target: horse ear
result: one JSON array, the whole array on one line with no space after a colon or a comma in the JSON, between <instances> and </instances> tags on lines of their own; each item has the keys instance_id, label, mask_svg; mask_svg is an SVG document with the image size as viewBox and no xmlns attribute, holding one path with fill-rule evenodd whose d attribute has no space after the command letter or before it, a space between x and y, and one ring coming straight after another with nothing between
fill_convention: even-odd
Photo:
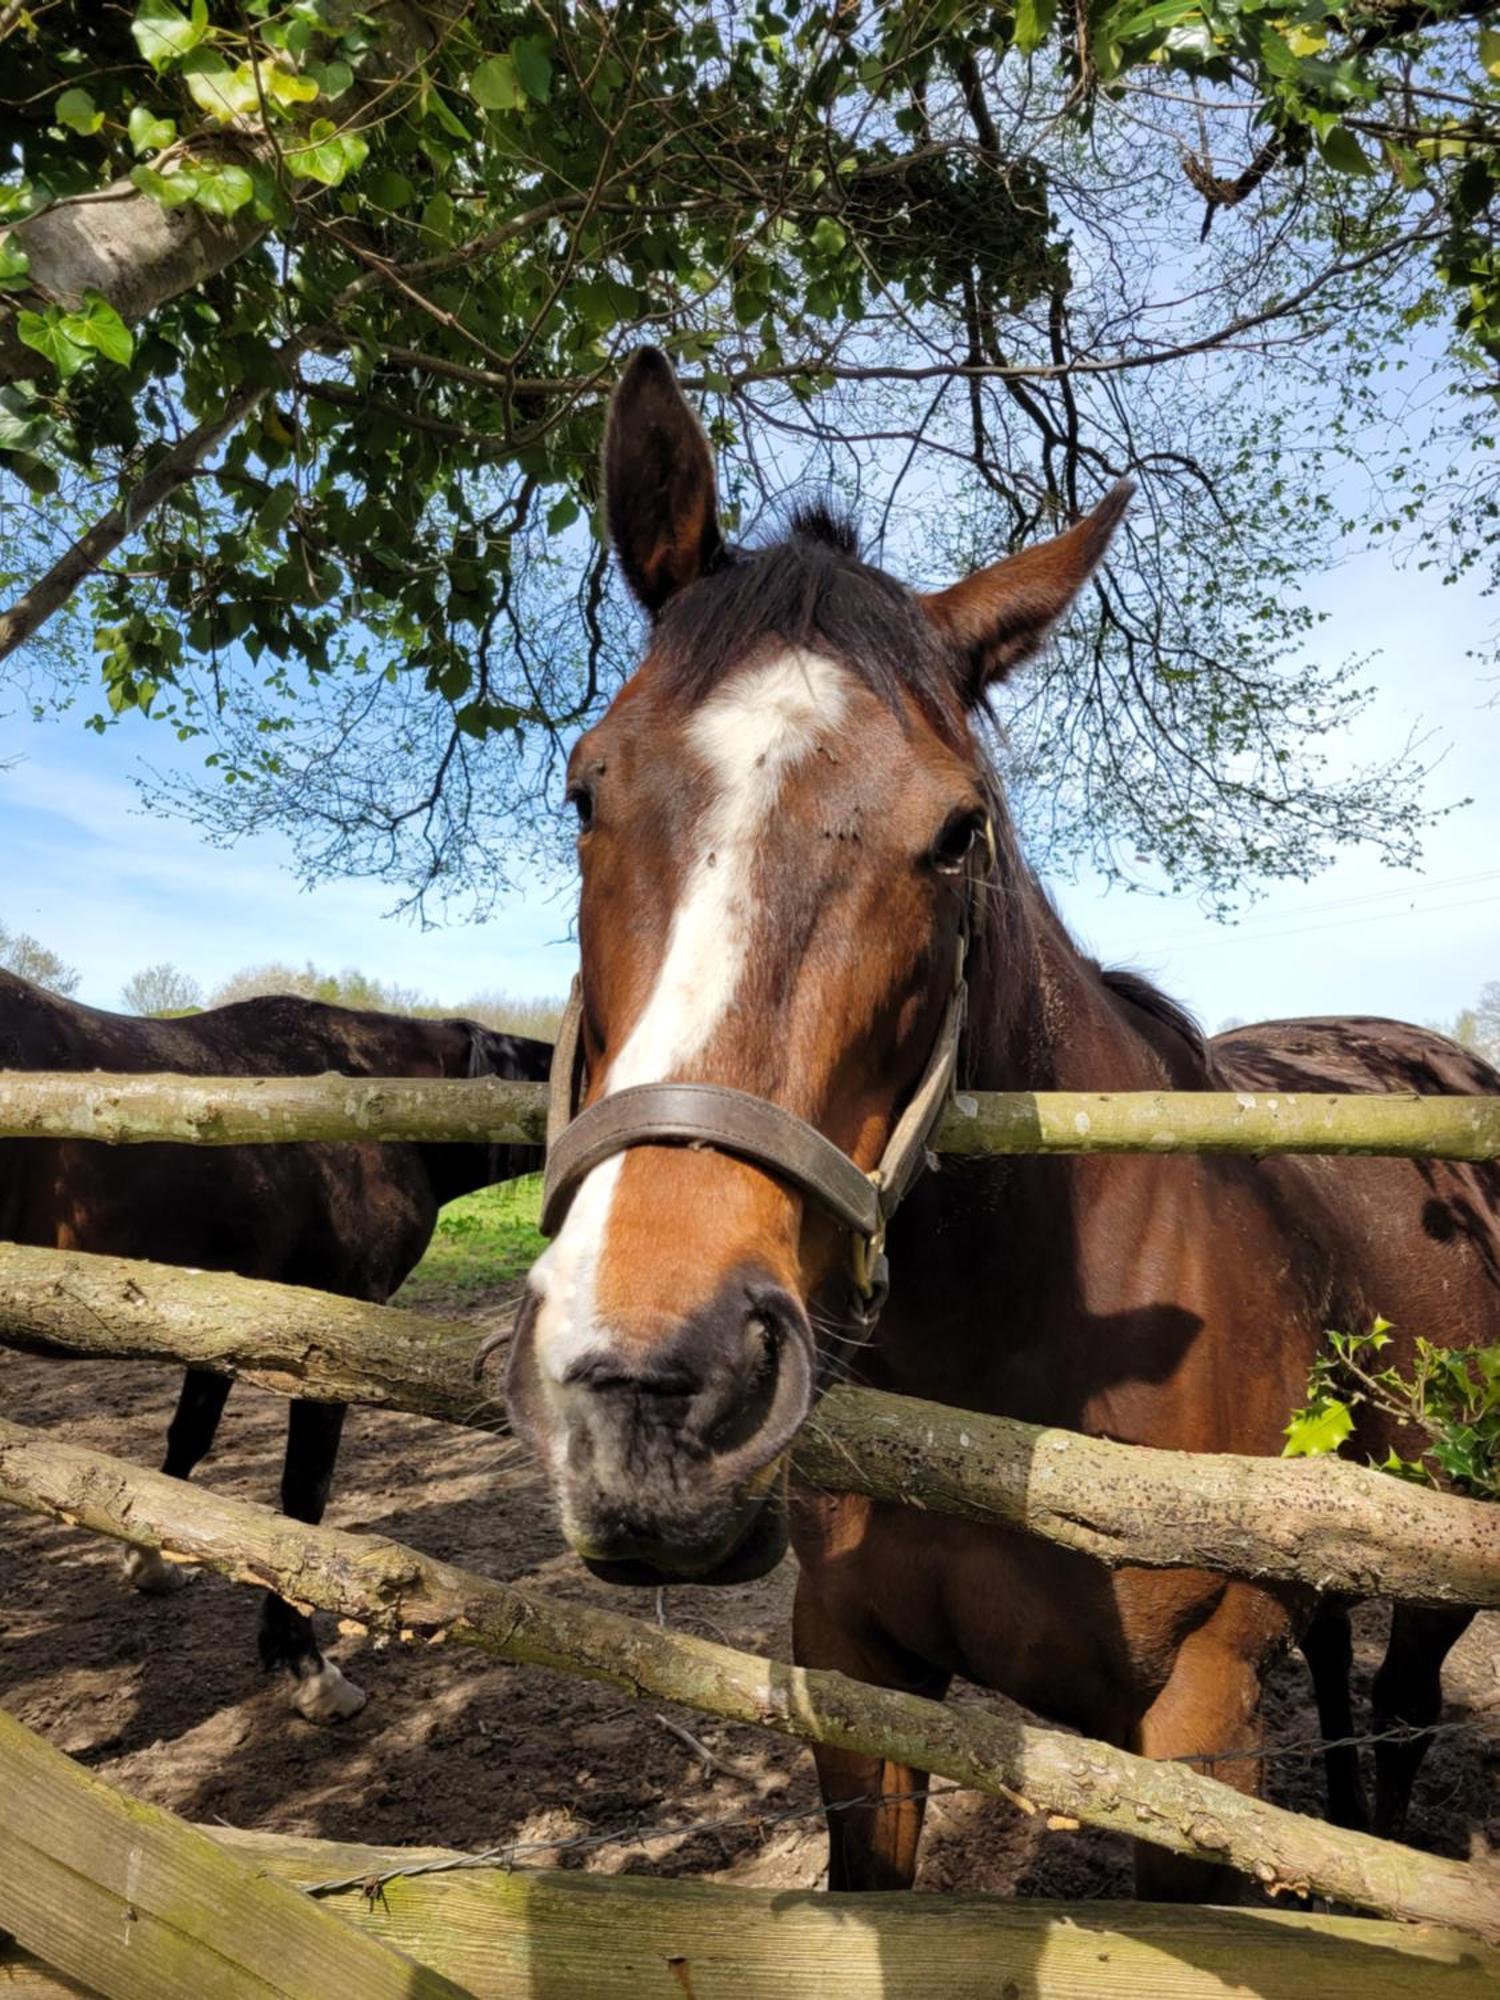
<instances>
[{"instance_id":1,"label":"horse ear","mask_svg":"<svg viewBox=\"0 0 1500 2000\"><path fill-rule=\"evenodd\" d=\"M704 431L680 391L668 360L655 348L642 348L632 356L610 403L604 447L604 480L609 534L630 589L644 608L654 616L672 595L710 569L721 548L713 461Z\"/></svg>"},{"instance_id":2,"label":"horse ear","mask_svg":"<svg viewBox=\"0 0 1500 2000\"><path fill-rule=\"evenodd\" d=\"M971 663L965 698L970 705L1037 651L1103 557L1135 486L1129 480L1117 483L1094 510L1056 538L1017 553L940 592L919 595L920 608L943 635L960 646Z\"/></svg>"}]
</instances>

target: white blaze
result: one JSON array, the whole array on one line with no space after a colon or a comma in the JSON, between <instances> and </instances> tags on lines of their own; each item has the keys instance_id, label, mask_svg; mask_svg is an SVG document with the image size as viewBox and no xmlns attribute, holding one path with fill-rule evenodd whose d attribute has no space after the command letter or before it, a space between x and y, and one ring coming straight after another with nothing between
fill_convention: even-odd
<instances>
[{"instance_id":1,"label":"white blaze","mask_svg":"<svg viewBox=\"0 0 1500 2000\"><path fill-rule=\"evenodd\" d=\"M755 926L754 878L761 829L773 811L788 773L839 727L846 699L842 671L825 656L796 650L738 674L712 696L687 726L687 748L709 769L713 794L698 831L698 851L686 875L655 984L639 1017L609 1069L603 1093L665 1079L683 1070L708 1044L737 1001ZM560 1382L579 1359L608 1345L609 1330L597 1322L594 1281L624 1155L616 1155L594 1170L578 1189L562 1229L532 1270L531 1285L540 1297L535 1335L543 1375Z\"/></svg>"}]
</instances>

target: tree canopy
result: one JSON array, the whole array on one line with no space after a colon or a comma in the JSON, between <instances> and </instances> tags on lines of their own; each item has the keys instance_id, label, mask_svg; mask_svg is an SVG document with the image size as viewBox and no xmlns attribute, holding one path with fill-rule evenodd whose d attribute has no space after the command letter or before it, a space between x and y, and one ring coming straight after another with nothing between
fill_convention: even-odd
<instances>
[{"instance_id":1,"label":"tree canopy","mask_svg":"<svg viewBox=\"0 0 1500 2000\"><path fill-rule=\"evenodd\" d=\"M25 5L0 5L0 471L6 508L0 650L18 650L39 703L103 691L95 723L144 711L202 747L202 775L165 784L169 799L220 836L279 823L308 873L369 872L424 906L477 904L547 850L558 745L605 699L633 644L598 531L596 465L603 399L625 352L648 338L669 350L706 412L736 533L760 530L770 496L811 480L858 505L869 549L919 582L941 582L1061 523L1127 471L1142 490L1116 557L1007 714L1006 762L1032 835L1050 852L1128 875L1148 864L1225 902L1258 876L1307 873L1352 838L1410 859L1422 830L1418 751L1333 779L1322 746L1360 702L1355 669L1314 657L1300 580L1347 532L1417 532L1455 566L1489 558L1495 480L1482 461L1500 351L1500 269L1494 231L1500 30L1477 0L1110 0L710 5L219 0ZM1465 391L1424 422L1432 472L1418 477L1376 417L1403 349ZM68 643L47 648L51 616L75 620Z\"/></svg>"}]
</instances>

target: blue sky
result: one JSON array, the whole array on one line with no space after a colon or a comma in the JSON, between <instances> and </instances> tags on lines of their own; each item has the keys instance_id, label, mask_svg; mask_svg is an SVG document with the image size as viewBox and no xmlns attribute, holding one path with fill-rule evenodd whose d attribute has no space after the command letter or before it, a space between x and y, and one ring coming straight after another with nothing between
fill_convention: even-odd
<instances>
[{"instance_id":1,"label":"blue sky","mask_svg":"<svg viewBox=\"0 0 1500 2000\"><path fill-rule=\"evenodd\" d=\"M1131 964L1155 976L1212 1028L1226 1019L1323 1012L1378 1012L1419 1019L1448 1019L1500 971L1500 723L1500 689L1466 653L1484 642L1499 613L1476 594L1370 556L1351 562L1316 586L1312 600L1330 614L1319 637L1334 659L1368 652L1379 698L1335 756L1391 754L1416 726L1432 730L1447 752L1429 786L1433 803L1474 799L1430 833L1423 872L1397 872L1354 852L1310 884L1276 889L1230 927L1207 920L1191 901L1128 894L1090 880L1053 883L1078 939L1109 962ZM485 990L537 996L562 992L572 969L568 892L551 883L511 902L485 924L424 931L387 915L391 892L357 881L299 891L276 837L248 840L226 853L209 847L179 821L146 815L130 778L139 760L174 763L170 733L135 719L100 738L82 728L76 713L60 721L0 723L0 758L18 760L0 775L0 922L34 932L83 972L80 998L114 1007L124 978L144 964L168 958L210 987L244 965L274 959L362 969L455 1005Z\"/></svg>"}]
</instances>

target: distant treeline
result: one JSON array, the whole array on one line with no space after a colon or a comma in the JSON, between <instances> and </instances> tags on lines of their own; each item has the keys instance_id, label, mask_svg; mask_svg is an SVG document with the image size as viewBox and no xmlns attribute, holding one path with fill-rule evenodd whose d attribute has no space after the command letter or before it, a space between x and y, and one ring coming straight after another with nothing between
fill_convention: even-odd
<instances>
[{"instance_id":1,"label":"distant treeline","mask_svg":"<svg viewBox=\"0 0 1500 2000\"><path fill-rule=\"evenodd\" d=\"M347 1007L418 1016L472 1019L494 1029L549 1040L555 1038L563 1004L560 998L528 998L491 990L452 1004L437 1002L416 988L382 981L351 967L332 973L308 963L300 969L277 961L245 968L207 993L199 981L167 960L141 968L125 982L119 999L126 1012L161 1018L196 1013L204 1008L265 995L290 994ZM63 995L74 994L81 974L29 933L11 931L0 922L0 966Z\"/></svg>"}]
</instances>

